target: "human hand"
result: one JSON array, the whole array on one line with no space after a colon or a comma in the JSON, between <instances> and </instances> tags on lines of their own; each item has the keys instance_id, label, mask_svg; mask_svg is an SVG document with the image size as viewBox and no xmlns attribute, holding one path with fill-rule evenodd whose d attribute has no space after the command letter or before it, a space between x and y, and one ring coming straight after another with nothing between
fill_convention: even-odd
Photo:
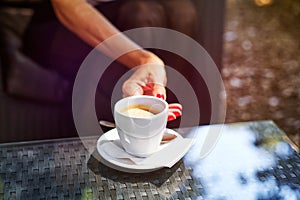
<instances>
[{"instance_id":1,"label":"human hand","mask_svg":"<svg viewBox=\"0 0 300 200\"><path fill-rule=\"evenodd\" d=\"M142 95L148 95L155 96L159 98L166 99L166 93L165 86L167 81L165 67L163 61L153 54L150 55L153 55L144 60L141 65L137 67L132 75L128 80L124 82L122 90L123 90L123 96L125 97L129 96Z\"/></svg>"},{"instance_id":2,"label":"human hand","mask_svg":"<svg viewBox=\"0 0 300 200\"><path fill-rule=\"evenodd\" d=\"M123 87L123 96L147 95L155 96L164 100L166 100L166 92L165 87L167 78L163 61L155 56L150 59L144 64L138 67L133 74L128 80L124 82ZM182 106L177 103L169 104L168 121L174 120L182 114Z\"/></svg>"}]
</instances>

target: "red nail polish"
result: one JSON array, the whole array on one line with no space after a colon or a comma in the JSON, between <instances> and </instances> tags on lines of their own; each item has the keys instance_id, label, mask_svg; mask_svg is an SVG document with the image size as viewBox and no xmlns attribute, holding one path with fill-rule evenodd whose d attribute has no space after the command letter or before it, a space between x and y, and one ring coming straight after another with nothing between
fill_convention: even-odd
<instances>
[{"instance_id":1,"label":"red nail polish","mask_svg":"<svg viewBox=\"0 0 300 200\"><path fill-rule=\"evenodd\" d=\"M157 94L156 97L159 98L163 99L164 101L164 95L162 94Z\"/></svg>"},{"instance_id":2,"label":"red nail polish","mask_svg":"<svg viewBox=\"0 0 300 200\"><path fill-rule=\"evenodd\" d=\"M167 121L171 121L176 119L176 117L172 115L170 115L169 114L168 119Z\"/></svg>"},{"instance_id":3,"label":"red nail polish","mask_svg":"<svg viewBox=\"0 0 300 200\"><path fill-rule=\"evenodd\" d=\"M182 110L182 105L178 103L170 103L169 105L169 109L177 109Z\"/></svg>"},{"instance_id":4,"label":"red nail polish","mask_svg":"<svg viewBox=\"0 0 300 200\"><path fill-rule=\"evenodd\" d=\"M170 113L172 113L177 117L178 117L182 115L182 111L178 109L168 109L169 114Z\"/></svg>"}]
</instances>

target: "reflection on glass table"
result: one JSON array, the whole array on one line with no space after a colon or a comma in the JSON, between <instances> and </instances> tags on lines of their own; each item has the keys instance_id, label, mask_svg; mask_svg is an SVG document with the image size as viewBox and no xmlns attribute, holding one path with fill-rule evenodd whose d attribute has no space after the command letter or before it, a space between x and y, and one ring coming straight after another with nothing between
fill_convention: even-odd
<instances>
[{"instance_id":1,"label":"reflection on glass table","mask_svg":"<svg viewBox=\"0 0 300 200\"><path fill-rule=\"evenodd\" d=\"M251 200L260 199L282 199L295 200L300 199L300 161L299 150L273 122L269 121L261 121L263 122L243 123L238 123L226 125L222 127L222 134L214 149L204 158L200 159L199 155L205 135L200 134L207 132L210 126L199 127L192 130L188 136L194 136L198 135L198 139L196 143L185 157L184 160L185 164L193 169L192 174L193 178L198 181L202 188L201 194L204 199L247 199Z\"/></svg>"}]
</instances>

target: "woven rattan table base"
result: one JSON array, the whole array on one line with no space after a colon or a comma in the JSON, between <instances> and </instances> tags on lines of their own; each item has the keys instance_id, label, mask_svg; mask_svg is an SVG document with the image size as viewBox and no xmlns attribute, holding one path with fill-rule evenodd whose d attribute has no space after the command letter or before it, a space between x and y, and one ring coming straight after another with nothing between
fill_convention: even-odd
<instances>
[{"instance_id":1,"label":"woven rattan table base","mask_svg":"<svg viewBox=\"0 0 300 200\"><path fill-rule=\"evenodd\" d=\"M9 199L86 199L126 199L161 199L170 198L181 199L199 196L201 191L201 185L197 185L192 178L190 174L191 169L186 168L181 160L172 169L162 169L154 172L141 174L132 174L116 171L100 163L96 158L97 151L90 156L88 152L79 140L62 141L58 142L39 143L31 145L25 145L4 147L0 148L0 156L1 160L0 169L0 198ZM96 140L90 140L92 144Z\"/></svg>"}]
</instances>

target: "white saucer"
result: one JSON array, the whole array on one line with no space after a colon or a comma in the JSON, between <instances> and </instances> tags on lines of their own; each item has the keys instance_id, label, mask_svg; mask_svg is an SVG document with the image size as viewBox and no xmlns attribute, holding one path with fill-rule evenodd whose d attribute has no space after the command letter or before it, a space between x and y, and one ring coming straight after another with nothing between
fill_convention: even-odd
<instances>
[{"instance_id":1,"label":"white saucer","mask_svg":"<svg viewBox=\"0 0 300 200\"><path fill-rule=\"evenodd\" d=\"M108 155L101 147L101 145L107 142L116 141L114 140L119 140L117 129L113 129L105 133L98 139L97 144L97 151L99 152L100 156L100 161L107 166L120 171L132 173L142 173L154 171L163 168L163 166L154 165L148 164L150 165L138 165L134 164L131 162L126 160L114 158ZM175 140L182 139L182 136L173 130L169 129L166 129L166 133L167 132L171 134L175 134L177 137L171 141L167 143L163 144L161 144L158 150L159 151L164 148L168 146L171 142ZM180 160L183 157L176 155L174 155L173 163L174 161L174 163Z\"/></svg>"}]
</instances>

